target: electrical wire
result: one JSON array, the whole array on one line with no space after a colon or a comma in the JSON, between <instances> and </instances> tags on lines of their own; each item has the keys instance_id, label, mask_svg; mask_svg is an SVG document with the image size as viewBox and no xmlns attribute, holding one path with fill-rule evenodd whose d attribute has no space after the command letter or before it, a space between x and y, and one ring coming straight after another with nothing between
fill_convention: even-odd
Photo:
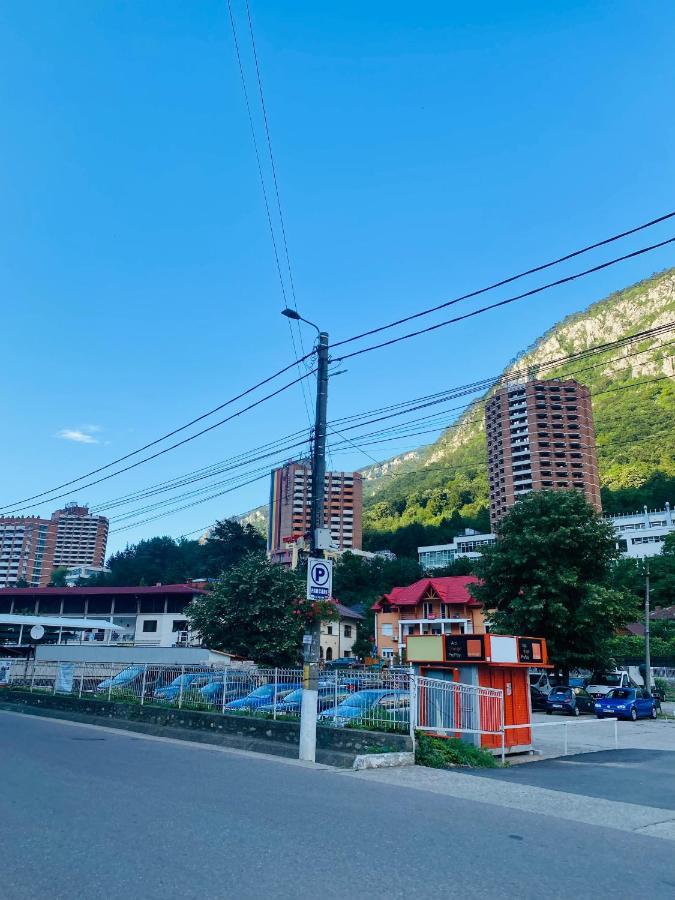
<instances>
[{"instance_id":1,"label":"electrical wire","mask_svg":"<svg viewBox=\"0 0 675 900\"><path fill-rule=\"evenodd\" d=\"M288 304L285 286L266 186L253 116L247 85L231 0L227 0L230 21L236 55L255 155L260 184L263 196L270 236L272 243L275 261L285 308ZM269 148L280 216L281 210L270 141L261 83L256 54L256 65ZM302 397L309 423L311 424L311 418L304 383L301 382ZM292 324L288 319L289 330L294 357L299 360ZM252 24L249 15L249 23L253 40ZM285 242L285 232L282 219L282 227ZM298 371L302 370L298 361ZM286 246L286 253L288 261L288 251ZM303 340L300 334L301 346ZM293 296L295 302L294 291Z\"/></svg>"},{"instance_id":2,"label":"electrical wire","mask_svg":"<svg viewBox=\"0 0 675 900\"><path fill-rule=\"evenodd\" d=\"M568 283L622 262L674 243L675 236L597 265L514 296L479 308L464 314L388 340L336 357L331 358L333 362L341 362L354 357L393 345L398 343L480 315L492 310L502 307L560 285ZM340 344L332 344L333 349ZM346 339L342 343L346 343Z\"/></svg>"},{"instance_id":3,"label":"electrical wire","mask_svg":"<svg viewBox=\"0 0 675 900\"><path fill-rule=\"evenodd\" d=\"M675 217L675 210L625 231L578 249L554 260L539 265L453 299L410 315L334 343L332 347L336 347L378 333L475 297L565 262L586 253L651 227Z\"/></svg>"}]
</instances>

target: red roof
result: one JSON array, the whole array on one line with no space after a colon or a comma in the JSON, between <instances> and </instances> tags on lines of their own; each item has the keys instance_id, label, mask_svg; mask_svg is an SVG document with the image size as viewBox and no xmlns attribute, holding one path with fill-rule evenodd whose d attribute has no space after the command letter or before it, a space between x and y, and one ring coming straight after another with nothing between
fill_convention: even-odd
<instances>
[{"instance_id":1,"label":"red roof","mask_svg":"<svg viewBox=\"0 0 675 900\"><path fill-rule=\"evenodd\" d=\"M460 604L475 607L481 607L481 603L472 597L468 589L468 585L479 583L479 579L474 576L447 576L436 578L424 578L406 587L395 587L372 606L373 610L378 611L382 608L380 603L384 600L395 606L414 606L419 603L431 587L443 602Z\"/></svg>"},{"instance_id":2,"label":"red roof","mask_svg":"<svg viewBox=\"0 0 675 900\"><path fill-rule=\"evenodd\" d=\"M0 596L27 597L31 596L36 597L60 595L76 596L91 595L120 595L124 594L143 595L166 594L204 594L208 592L197 588L190 584L167 584L167 585L112 587L49 587L35 588L31 587L23 588L0 588Z\"/></svg>"}]
</instances>

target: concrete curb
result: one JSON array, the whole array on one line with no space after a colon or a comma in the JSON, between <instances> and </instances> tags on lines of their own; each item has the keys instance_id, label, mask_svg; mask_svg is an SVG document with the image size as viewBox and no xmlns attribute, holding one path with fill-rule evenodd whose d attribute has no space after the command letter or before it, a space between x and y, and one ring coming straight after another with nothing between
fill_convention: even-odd
<instances>
[{"instance_id":1,"label":"concrete curb","mask_svg":"<svg viewBox=\"0 0 675 900\"><path fill-rule=\"evenodd\" d=\"M388 753L378 753L357 755L351 767L355 770L363 770L390 767L411 766L415 766L415 756L413 752L392 752Z\"/></svg>"}]
</instances>

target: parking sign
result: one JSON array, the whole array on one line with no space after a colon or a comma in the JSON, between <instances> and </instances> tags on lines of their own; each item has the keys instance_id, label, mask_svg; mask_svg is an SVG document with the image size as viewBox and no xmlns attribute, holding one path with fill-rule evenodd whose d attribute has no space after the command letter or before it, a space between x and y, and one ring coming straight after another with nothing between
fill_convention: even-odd
<instances>
[{"instance_id":1,"label":"parking sign","mask_svg":"<svg viewBox=\"0 0 675 900\"><path fill-rule=\"evenodd\" d=\"M312 559L310 558L308 562L307 579L307 600L320 600L329 599L332 595L332 561L320 559Z\"/></svg>"}]
</instances>

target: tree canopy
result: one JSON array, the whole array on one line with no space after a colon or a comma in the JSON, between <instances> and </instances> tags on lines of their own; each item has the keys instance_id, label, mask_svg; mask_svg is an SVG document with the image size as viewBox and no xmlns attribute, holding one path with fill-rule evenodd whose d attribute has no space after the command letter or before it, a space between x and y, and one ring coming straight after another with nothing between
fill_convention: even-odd
<instances>
[{"instance_id":1,"label":"tree canopy","mask_svg":"<svg viewBox=\"0 0 675 900\"><path fill-rule=\"evenodd\" d=\"M227 569L211 593L193 602L186 612L193 628L198 630L207 645L214 649L220 649L254 660L261 665L289 666L297 664L301 654L303 622L294 612L297 600L305 593L302 579L295 573L281 566L270 563L264 555L251 553Z\"/></svg>"},{"instance_id":2,"label":"tree canopy","mask_svg":"<svg viewBox=\"0 0 675 900\"><path fill-rule=\"evenodd\" d=\"M551 661L565 673L576 667L591 667L604 663L607 642L617 628L635 620L639 612L634 594L611 585L611 567L618 555L613 528L603 521L579 491L542 491L531 493L514 505L499 525L497 540L485 553L476 570L483 584L471 586L473 594L483 602L496 632L546 637Z\"/></svg>"},{"instance_id":3,"label":"tree canopy","mask_svg":"<svg viewBox=\"0 0 675 900\"><path fill-rule=\"evenodd\" d=\"M217 578L229 567L242 559L247 553L265 551L265 539L249 524L243 525L235 519L226 519L215 524L207 540L203 542L160 536L143 540L111 555L106 564L110 571L80 583L91 586L127 586L178 583L182 583L199 578Z\"/></svg>"}]
</instances>

